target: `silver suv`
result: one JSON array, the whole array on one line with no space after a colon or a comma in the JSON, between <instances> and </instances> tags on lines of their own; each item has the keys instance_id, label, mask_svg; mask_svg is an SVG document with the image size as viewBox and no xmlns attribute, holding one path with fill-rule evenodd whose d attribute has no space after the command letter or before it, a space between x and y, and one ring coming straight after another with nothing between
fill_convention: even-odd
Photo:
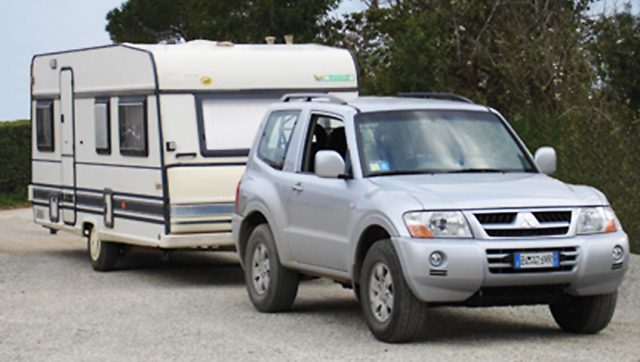
<instances>
[{"instance_id":1,"label":"silver suv","mask_svg":"<svg viewBox=\"0 0 640 362\"><path fill-rule=\"evenodd\" d=\"M533 157L499 112L454 96L447 99L365 97L346 102L328 95L302 94L287 96L269 109L249 157L246 171L238 187L233 227L234 239L244 267L247 290L252 303L261 312L284 311L293 305L301 275L327 277L354 289L371 332L381 341L400 342L417 338L426 326L428 308L444 305L481 306L535 304L548 304L555 321L564 330L576 333L595 333L606 327L614 314L617 290L627 269L629 241L603 193L591 187L567 184L548 176L556 170L555 150L543 146Z\"/></svg>"}]
</instances>

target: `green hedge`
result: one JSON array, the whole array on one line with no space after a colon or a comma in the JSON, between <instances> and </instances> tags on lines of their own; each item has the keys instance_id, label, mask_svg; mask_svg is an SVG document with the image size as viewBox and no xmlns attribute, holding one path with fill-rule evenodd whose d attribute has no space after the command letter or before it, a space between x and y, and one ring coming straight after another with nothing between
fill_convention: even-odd
<instances>
[{"instance_id":1,"label":"green hedge","mask_svg":"<svg viewBox=\"0 0 640 362\"><path fill-rule=\"evenodd\" d=\"M13 207L27 204L27 187L31 179L31 128L30 121L26 120L9 122L0 122L0 208Z\"/></svg>"},{"instance_id":2,"label":"green hedge","mask_svg":"<svg viewBox=\"0 0 640 362\"><path fill-rule=\"evenodd\" d=\"M538 147L545 146L555 147L558 157L558 172L553 176L568 183L589 185L597 188L605 194L629 236L633 252L640 253L640 221L637 217L640 213L640 138L640 120L637 116L621 115L614 118L605 117L595 114L576 114L560 117L530 116L512 119L510 122L531 151L535 152Z\"/></svg>"}]
</instances>

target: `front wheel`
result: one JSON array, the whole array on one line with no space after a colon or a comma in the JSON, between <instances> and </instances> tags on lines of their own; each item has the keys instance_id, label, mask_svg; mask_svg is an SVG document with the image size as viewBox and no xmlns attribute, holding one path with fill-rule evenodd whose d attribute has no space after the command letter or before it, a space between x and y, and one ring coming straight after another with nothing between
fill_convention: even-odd
<instances>
[{"instance_id":1,"label":"front wheel","mask_svg":"<svg viewBox=\"0 0 640 362\"><path fill-rule=\"evenodd\" d=\"M360 284L360 301L368 326L376 338L382 341L394 343L410 341L420 336L424 331L427 315L427 305L415 297L405 280L398 257L393 246L389 240L383 240L375 243L367 253L362 268Z\"/></svg>"},{"instance_id":2,"label":"front wheel","mask_svg":"<svg viewBox=\"0 0 640 362\"><path fill-rule=\"evenodd\" d=\"M564 330L568 332L583 334L593 334L597 333L606 327L610 322L613 316L615 310L617 299L617 291L610 294L580 297L569 297L566 299L550 305L550 309L553 317L557 324Z\"/></svg>"},{"instance_id":3,"label":"front wheel","mask_svg":"<svg viewBox=\"0 0 640 362\"><path fill-rule=\"evenodd\" d=\"M114 269L117 260L118 252L118 244L114 243L110 243L101 240L95 227L90 230L87 242L87 247L88 253L93 269L97 271L109 271Z\"/></svg>"},{"instance_id":4,"label":"front wheel","mask_svg":"<svg viewBox=\"0 0 640 362\"><path fill-rule=\"evenodd\" d=\"M289 309L295 300L299 283L299 275L294 271L285 268L281 265L272 233L267 223L256 227L251 234L248 241L247 250L244 257L245 269L245 282L249 297L256 309L262 312L275 312Z\"/></svg>"}]
</instances>

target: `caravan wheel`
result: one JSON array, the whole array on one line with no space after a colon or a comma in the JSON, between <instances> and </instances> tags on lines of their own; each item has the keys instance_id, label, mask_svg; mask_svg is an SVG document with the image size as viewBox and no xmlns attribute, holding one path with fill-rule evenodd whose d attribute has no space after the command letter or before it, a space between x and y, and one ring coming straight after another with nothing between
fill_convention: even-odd
<instances>
[{"instance_id":1,"label":"caravan wheel","mask_svg":"<svg viewBox=\"0 0 640 362\"><path fill-rule=\"evenodd\" d=\"M93 269L97 271L108 271L113 269L117 260L118 250L118 245L114 243L104 242L98 237L98 233L95 228L91 228L88 238L87 243L88 254L92 265Z\"/></svg>"}]
</instances>

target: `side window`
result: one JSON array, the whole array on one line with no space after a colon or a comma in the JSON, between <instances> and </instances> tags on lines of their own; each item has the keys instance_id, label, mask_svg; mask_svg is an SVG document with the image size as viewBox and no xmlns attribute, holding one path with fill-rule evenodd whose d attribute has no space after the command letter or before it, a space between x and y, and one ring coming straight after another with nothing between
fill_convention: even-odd
<instances>
[{"instance_id":1,"label":"side window","mask_svg":"<svg viewBox=\"0 0 640 362\"><path fill-rule=\"evenodd\" d=\"M299 116L300 111L275 111L271 113L263 131L257 151L257 156L272 167L279 170L283 168L287 150L294 128Z\"/></svg>"},{"instance_id":2,"label":"side window","mask_svg":"<svg viewBox=\"0 0 640 362\"><path fill-rule=\"evenodd\" d=\"M95 146L97 154L109 155L111 152L110 109L109 100L107 97L102 99L96 99L94 106L94 119L95 141Z\"/></svg>"},{"instance_id":3,"label":"side window","mask_svg":"<svg viewBox=\"0 0 640 362\"><path fill-rule=\"evenodd\" d=\"M339 119L322 115L313 115L305 144L305 149L302 167L302 172L313 173L315 170L314 166L316 153L321 150L332 150L337 152L346 160L348 153L346 138L343 121Z\"/></svg>"},{"instance_id":4,"label":"side window","mask_svg":"<svg viewBox=\"0 0 640 362\"><path fill-rule=\"evenodd\" d=\"M36 129L37 147L38 151L49 152L53 152L54 150L53 105L53 101L38 101L36 104Z\"/></svg>"},{"instance_id":5,"label":"side window","mask_svg":"<svg viewBox=\"0 0 640 362\"><path fill-rule=\"evenodd\" d=\"M118 107L119 127L120 153L123 155L147 157L148 153L147 126L146 101L142 98L121 98Z\"/></svg>"}]
</instances>

